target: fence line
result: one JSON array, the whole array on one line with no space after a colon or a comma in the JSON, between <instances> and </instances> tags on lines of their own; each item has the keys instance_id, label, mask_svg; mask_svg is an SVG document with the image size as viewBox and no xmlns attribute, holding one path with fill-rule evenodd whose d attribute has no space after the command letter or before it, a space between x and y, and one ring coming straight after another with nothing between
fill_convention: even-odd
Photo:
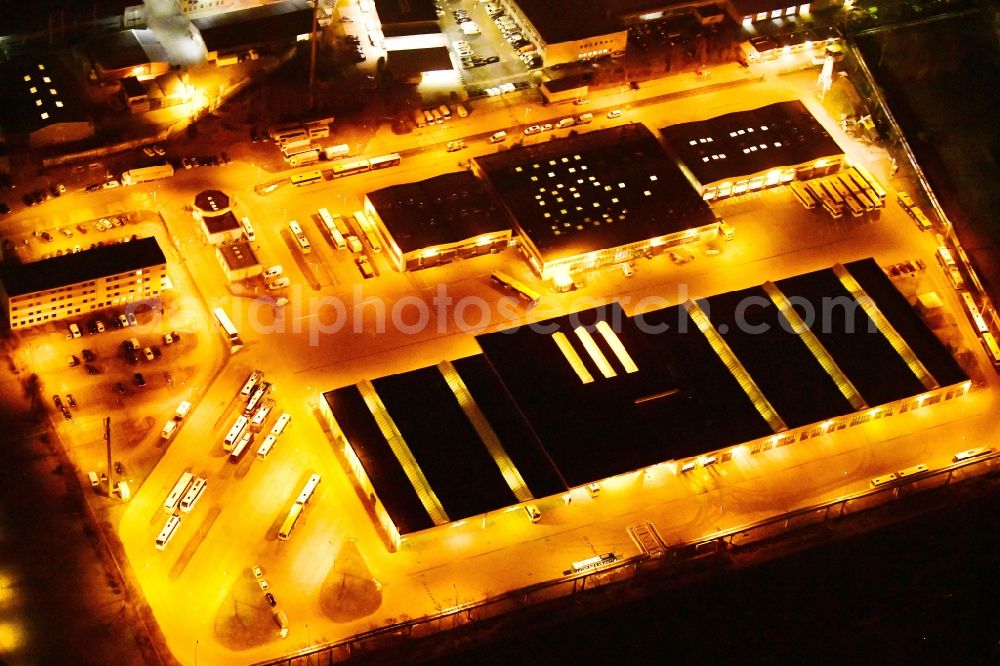
<instances>
[{"instance_id":1,"label":"fence line","mask_svg":"<svg viewBox=\"0 0 1000 666\"><path fill-rule=\"evenodd\" d=\"M944 468L818 504L805 507L741 526L724 530L701 539L669 547L663 557L652 557L647 554L626 558L606 567L537 584L478 601L463 604L428 615L376 628L341 640L310 648L266 662L260 662L260 666L300 666L317 660L332 664L347 660L356 652L373 653L382 648L397 645L407 638L418 638L509 614L535 604L567 598L586 591L623 587L639 576L662 576L664 571L683 571L686 565L711 562L726 563L739 549L785 537L801 529L859 515L887 504L894 499L943 488L968 480L1000 473L1000 451L987 456L952 464Z\"/></svg>"}]
</instances>

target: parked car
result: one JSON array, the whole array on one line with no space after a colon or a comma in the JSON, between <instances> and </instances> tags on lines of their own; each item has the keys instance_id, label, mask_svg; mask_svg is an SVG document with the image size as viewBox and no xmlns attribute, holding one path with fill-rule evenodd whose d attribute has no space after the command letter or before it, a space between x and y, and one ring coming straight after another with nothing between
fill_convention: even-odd
<instances>
[{"instance_id":1,"label":"parked car","mask_svg":"<svg viewBox=\"0 0 1000 666\"><path fill-rule=\"evenodd\" d=\"M137 325L137 321L135 316L132 312L128 312L127 314L126 312L127 319L130 326L135 326Z\"/></svg>"},{"instance_id":2,"label":"parked car","mask_svg":"<svg viewBox=\"0 0 1000 666\"><path fill-rule=\"evenodd\" d=\"M143 350L143 355L147 361L151 361L155 359L152 349L149 347L145 347Z\"/></svg>"},{"instance_id":3,"label":"parked car","mask_svg":"<svg viewBox=\"0 0 1000 666\"><path fill-rule=\"evenodd\" d=\"M375 277L374 272L366 256L362 255L355 259L357 266L365 279L369 279Z\"/></svg>"},{"instance_id":4,"label":"parked car","mask_svg":"<svg viewBox=\"0 0 1000 666\"><path fill-rule=\"evenodd\" d=\"M676 251L671 251L669 255L671 259L675 264L682 265L694 260L694 256L689 252L681 250Z\"/></svg>"},{"instance_id":5,"label":"parked car","mask_svg":"<svg viewBox=\"0 0 1000 666\"><path fill-rule=\"evenodd\" d=\"M539 125L533 125L525 128L524 133L526 135L532 135L537 134L542 132L542 127Z\"/></svg>"}]
</instances>

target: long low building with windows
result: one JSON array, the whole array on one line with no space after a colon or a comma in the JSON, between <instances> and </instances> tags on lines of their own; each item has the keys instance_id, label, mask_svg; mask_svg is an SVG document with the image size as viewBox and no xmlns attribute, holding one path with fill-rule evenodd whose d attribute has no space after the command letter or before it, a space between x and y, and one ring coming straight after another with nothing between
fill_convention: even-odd
<instances>
[{"instance_id":1,"label":"long low building with windows","mask_svg":"<svg viewBox=\"0 0 1000 666\"><path fill-rule=\"evenodd\" d=\"M362 381L324 393L319 401L321 415L388 542L396 549L406 536L487 514L530 505L541 512L575 495L634 491L647 475L670 474L819 437L835 431L963 396L972 387L968 376L872 258L679 304L628 318L617 302L476 338L483 353L395 375Z\"/></svg>"},{"instance_id":2,"label":"long low building with windows","mask_svg":"<svg viewBox=\"0 0 1000 666\"><path fill-rule=\"evenodd\" d=\"M103 309L157 297L167 284L166 259L156 239L151 237L94 248L25 264L0 263L0 304L7 314L11 329L16 330L80 316Z\"/></svg>"},{"instance_id":3,"label":"long low building with windows","mask_svg":"<svg viewBox=\"0 0 1000 666\"><path fill-rule=\"evenodd\" d=\"M704 120L675 124L660 129L670 150L676 155L685 173L705 200L714 200L787 183L796 179L810 179L839 171L845 159L844 151L801 101L794 100L727 114Z\"/></svg>"},{"instance_id":4,"label":"long low building with windows","mask_svg":"<svg viewBox=\"0 0 1000 666\"><path fill-rule=\"evenodd\" d=\"M473 170L490 184L514 219L519 243L534 271L544 279L556 278L578 271L627 261L693 241L706 234L717 235L719 226L716 216L651 133L643 124L629 124L473 158Z\"/></svg>"}]
</instances>

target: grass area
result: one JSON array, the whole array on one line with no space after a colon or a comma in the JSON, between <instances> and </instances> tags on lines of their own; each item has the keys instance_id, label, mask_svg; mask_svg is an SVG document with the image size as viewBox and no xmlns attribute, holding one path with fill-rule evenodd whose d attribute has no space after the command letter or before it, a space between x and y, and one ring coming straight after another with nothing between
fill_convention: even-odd
<instances>
[{"instance_id":1,"label":"grass area","mask_svg":"<svg viewBox=\"0 0 1000 666\"><path fill-rule=\"evenodd\" d=\"M321 588L320 597L321 608L325 614L336 622L348 622L369 615L379 608L382 601L381 586L372 576L370 571L353 541L347 541L341 548L336 557L329 573Z\"/></svg>"}]
</instances>

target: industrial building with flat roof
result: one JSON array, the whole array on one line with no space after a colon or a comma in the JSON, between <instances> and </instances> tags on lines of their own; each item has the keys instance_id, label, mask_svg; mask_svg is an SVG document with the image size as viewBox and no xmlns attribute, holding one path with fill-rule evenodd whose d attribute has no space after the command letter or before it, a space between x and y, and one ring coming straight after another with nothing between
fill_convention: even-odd
<instances>
[{"instance_id":1,"label":"industrial building with flat roof","mask_svg":"<svg viewBox=\"0 0 1000 666\"><path fill-rule=\"evenodd\" d=\"M88 48L95 73L101 81L117 81L127 77L137 77L141 79L154 78L169 71L170 63L166 51L153 32L147 29L132 29L103 35L94 39Z\"/></svg>"},{"instance_id":2,"label":"industrial building with flat roof","mask_svg":"<svg viewBox=\"0 0 1000 666\"><path fill-rule=\"evenodd\" d=\"M624 54L627 40L627 30L604 0L518 0L501 3L507 14L514 21L523 37L536 46L545 66L555 65Z\"/></svg>"},{"instance_id":3,"label":"industrial building with flat roof","mask_svg":"<svg viewBox=\"0 0 1000 666\"><path fill-rule=\"evenodd\" d=\"M826 175L839 170L845 157L843 150L800 100L777 103L745 111L739 111L703 120L671 125L660 129L670 150L674 152L704 198L710 200L786 183L797 178L804 179Z\"/></svg>"},{"instance_id":4,"label":"industrial building with flat roof","mask_svg":"<svg viewBox=\"0 0 1000 666\"><path fill-rule=\"evenodd\" d=\"M3 100L0 104L0 128L11 142L27 142L32 148L86 139L94 135L95 125L82 106L82 100L86 98L68 71L55 60L22 57L0 65L0 88L3 92Z\"/></svg>"},{"instance_id":5,"label":"industrial building with flat roof","mask_svg":"<svg viewBox=\"0 0 1000 666\"><path fill-rule=\"evenodd\" d=\"M398 270L416 270L505 249L509 244L512 233L512 224L508 215L483 182L470 173L465 171L438 176L414 183L391 186L367 193L363 207L385 241L387 255Z\"/></svg>"},{"instance_id":6,"label":"industrial building with flat roof","mask_svg":"<svg viewBox=\"0 0 1000 666\"><path fill-rule=\"evenodd\" d=\"M534 269L544 280L560 274L622 262L694 240L703 233L718 233L718 220L663 148L643 124L629 124L474 158L473 169L493 187L514 218L520 246Z\"/></svg>"},{"instance_id":7,"label":"industrial building with flat roof","mask_svg":"<svg viewBox=\"0 0 1000 666\"><path fill-rule=\"evenodd\" d=\"M615 478L665 470L663 464L679 474L681 460L704 464L731 457L736 449L752 454L964 395L971 385L966 375L872 258L627 317L616 302L518 328L477 336L482 354L324 392L319 409L389 542L396 547L405 535L532 501L542 509L565 493L592 483L615 485Z\"/></svg>"},{"instance_id":8,"label":"industrial building with flat roof","mask_svg":"<svg viewBox=\"0 0 1000 666\"><path fill-rule=\"evenodd\" d=\"M135 302L158 296L166 283L166 259L156 239L150 237L107 245L25 264L0 263L0 304L6 312L11 329L25 328L54 321L76 317L109 307Z\"/></svg>"},{"instance_id":9,"label":"industrial building with flat roof","mask_svg":"<svg viewBox=\"0 0 1000 666\"><path fill-rule=\"evenodd\" d=\"M223 244L216 246L216 256L229 282L234 282L263 274L263 268L255 254L250 243L243 240L239 240Z\"/></svg>"},{"instance_id":10,"label":"industrial building with flat roof","mask_svg":"<svg viewBox=\"0 0 1000 666\"><path fill-rule=\"evenodd\" d=\"M314 11L305 0L287 0L194 19L190 21L200 34L205 46L208 60L215 60L220 56L254 48L277 44L291 44L308 38L312 31Z\"/></svg>"}]
</instances>

